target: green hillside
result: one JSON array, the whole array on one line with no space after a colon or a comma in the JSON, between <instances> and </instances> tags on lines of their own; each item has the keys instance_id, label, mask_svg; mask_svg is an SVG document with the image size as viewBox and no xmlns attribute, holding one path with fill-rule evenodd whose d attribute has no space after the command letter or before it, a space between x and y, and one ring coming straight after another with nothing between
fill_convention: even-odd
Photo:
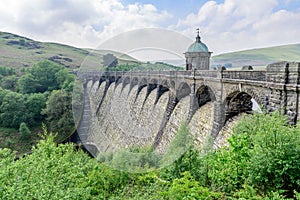
<instances>
[{"instance_id":1,"label":"green hillside","mask_svg":"<svg viewBox=\"0 0 300 200\"><path fill-rule=\"evenodd\" d=\"M28 38L5 32L0 32L0 66L4 66L16 68L29 67L38 61L47 59L63 65L71 69L78 69L84 62L84 66L93 69L99 69L102 63L103 55L110 53L114 54L118 59L120 65L139 65L138 70L151 69L183 69L181 68L177 68L171 65L165 65L160 62L159 64L143 63L127 55L117 52L101 50L96 50L76 48L71 46L55 43L38 42ZM291 44L289 45L277 46L268 48L254 49L217 55L212 57L212 66L214 67L220 65L230 64L234 67L240 67L245 65L260 66L266 66L267 64L279 61L300 61L300 44Z\"/></svg>"},{"instance_id":2,"label":"green hillside","mask_svg":"<svg viewBox=\"0 0 300 200\"><path fill-rule=\"evenodd\" d=\"M268 64L279 61L300 61L300 44L291 44L289 45L285 45L266 48L254 49L222 54L214 56L213 57L213 64L216 65L223 65L227 63L231 63L233 67L240 67L245 65L260 66L265 66Z\"/></svg>"},{"instance_id":3,"label":"green hillside","mask_svg":"<svg viewBox=\"0 0 300 200\"><path fill-rule=\"evenodd\" d=\"M4 32L0 32L0 66L4 66L16 68L27 67L31 66L38 61L47 59L66 66L67 68L74 69L79 68L84 60L86 65L97 67L101 66L103 54L112 53L118 57L120 56L119 63L123 64L132 62L136 63L137 61L133 58L127 55L122 55L116 52L99 50L81 49L66 45L55 43L48 43L35 41L31 39L20 36L13 34Z\"/></svg>"},{"instance_id":4,"label":"green hillside","mask_svg":"<svg viewBox=\"0 0 300 200\"><path fill-rule=\"evenodd\" d=\"M118 52L103 50L81 49L66 45L55 43L38 42L28 38L9 33L4 32L0 32L0 66L10 67L18 69L22 67L31 67L35 63L42 60L50 60L57 63L65 66L70 69L76 69L82 66L89 69L101 69L102 61L104 55L110 53L114 55L118 58L118 62L122 67L119 69L141 70L164 69L168 69L173 70L180 69L168 64L162 63L158 63L154 64L150 63L143 63L125 54ZM131 66L129 68L125 66Z\"/></svg>"}]
</instances>

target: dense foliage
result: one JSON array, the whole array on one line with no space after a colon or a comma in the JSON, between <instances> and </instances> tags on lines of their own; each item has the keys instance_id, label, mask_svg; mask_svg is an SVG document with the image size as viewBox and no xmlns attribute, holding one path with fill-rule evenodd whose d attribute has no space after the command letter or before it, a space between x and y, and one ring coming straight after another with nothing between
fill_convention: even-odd
<instances>
[{"instance_id":1,"label":"dense foliage","mask_svg":"<svg viewBox=\"0 0 300 200\"><path fill-rule=\"evenodd\" d=\"M0 66L0 78L1 82L0 87L0 127L5 128L12 128L19 131L20 139L30 138L31 131L30 130L40 126L44 122L49 125L51 131L62 133L56 138L59 140L63 140L74 131L74 127L71 112L71 94L73 87L74 79L74 75L68 72L66 68L53 62L46 60L37 63L28 69L23 68L19 72L14 69ZM0 131L0 142L2 147L3 145L2 140L9 141L18 140L11 136L5 136L5 134ZM54 112L60 113L60 118L52 116ZM24 123L29 130L28 131L24 131ZM53 104L53 99L58 101ZM28 132L27 136L23 133ZM67 136L63 134L61 134L66 132ZM58 124L55 126L51 123ZM19 129L22 125L23 129Z\"/></svg>"},{"instance_id":2,"label":"dense foliage","mask_svg":"<svg viewBox=\"0 0 300 200\"><path fill-rule=\"evenodd\" d=\"M300 179L299 174L300 147L299 128L287 125L286 119L275 112L271 115L254 115L245 117L235 128L233 136L229 140L229 146L216 150L211 149L212 140L208 138L206 143L200 151L189 145L184 147L188 147L185 152L177 161L165 168L155 170L152 165L152 171L140 174L114 170L105 164L96 161L80 150L76 150L72 144L56 144L53 139L53 135L44 134L44 138L37 146L33 148L32 153L15 161L15 154L7 149L0 149L0 196L5 199L173 199L280 199L291 198L300 199L299 190ZM180 142L184 143L187 138L182 133L173 146L173 151L180 150ZM180 131L187 132L186 126Z\"/></svg>"}]
</instances>

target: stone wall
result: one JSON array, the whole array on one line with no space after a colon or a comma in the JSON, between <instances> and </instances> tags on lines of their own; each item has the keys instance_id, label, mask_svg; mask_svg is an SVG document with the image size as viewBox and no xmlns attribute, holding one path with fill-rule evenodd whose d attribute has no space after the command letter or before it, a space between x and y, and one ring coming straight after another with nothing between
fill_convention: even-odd
<instances>
[{"instance_id":1,"label":"stone wall","mask_svg":"<svg viewBox=\"0 0 300 200\"><path fill-rule=\"evenodd\" d=\"M118 149L133 146L148 146L152 145L160 152L165 152L180 126L187 121L196 146L201 146L207 136L211 135L215 142L214 146L218 147L226 144L226 140L234 123L239 120L239 115L226 118L226 114L234 105L237 109L245 103L242 98L246 94L254 99L269 112L279 110L284 114L288 114L290 124L295 124L300 113L299 108L300 104L299 99L300 63L279 62L267 66L265 71L232 71L228 70L176 71L131 72L126 74L119 72L106 73L101 76L90 73L82 74L78 77L87 82L87 89L90 99L91 119L90 133L87 142L96 142L99 148L105 151L109 150L114 151ZM208 95L201 93L197 96L197 88L207 86L212 94L212 100L207 102L202 99L205 104L198 109L191 104L196 103L196 98L204 98ZM248 111L240 108L239 112ZM202 101L198 99L198 103Z\"/></svg>"}]
</instances>

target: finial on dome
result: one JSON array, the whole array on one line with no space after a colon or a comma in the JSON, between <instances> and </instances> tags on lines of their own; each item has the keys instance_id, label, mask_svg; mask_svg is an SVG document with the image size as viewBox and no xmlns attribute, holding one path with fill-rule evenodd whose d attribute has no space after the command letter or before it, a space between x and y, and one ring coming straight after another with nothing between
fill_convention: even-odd
<instances>
[{"instance_id":1,"label":"finial on dome","mask_svg":"<svg viewBox=\"0 0 300 200\"><path fill-rule=\"evenodd\" d=\"M199 40L201 39L199 35L199 28L195 29L197 30L197 33L196 42L200 42L198 43L202 42Z\"/></svg>"}]
</instances>

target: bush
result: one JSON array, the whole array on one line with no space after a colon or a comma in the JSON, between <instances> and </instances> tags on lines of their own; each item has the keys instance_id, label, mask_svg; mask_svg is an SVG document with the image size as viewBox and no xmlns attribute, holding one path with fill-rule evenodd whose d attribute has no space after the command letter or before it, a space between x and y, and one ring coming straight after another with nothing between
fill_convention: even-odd
<instances>
[{"instance_id":1,"label":"bush","mask_svg":"<svg viewBox=\"0 0 300 200\"><path fill-rule=\"evenodd\" d=\"M167 195L169 199L211 199L209 200L216 199L223 199L221 198L225 195L224 194L210 191L209 189L204 187L200 186L199 182L195 181L189 172L184 172L182 178L178 179L176 179L173 181L171 186L167 192Z\"/></svg>"},{"instance_id":2,"label":"bush","mask_svg":"<svg viewBox=\"0 0 300 200\"><path fill-rule=\"evenodd\" d=\"M20 125L19 130L20 136L21 134L21 139L29 139L31 132L27 126L26 123L22 122Z\"/></svg>"}]
</instances>

